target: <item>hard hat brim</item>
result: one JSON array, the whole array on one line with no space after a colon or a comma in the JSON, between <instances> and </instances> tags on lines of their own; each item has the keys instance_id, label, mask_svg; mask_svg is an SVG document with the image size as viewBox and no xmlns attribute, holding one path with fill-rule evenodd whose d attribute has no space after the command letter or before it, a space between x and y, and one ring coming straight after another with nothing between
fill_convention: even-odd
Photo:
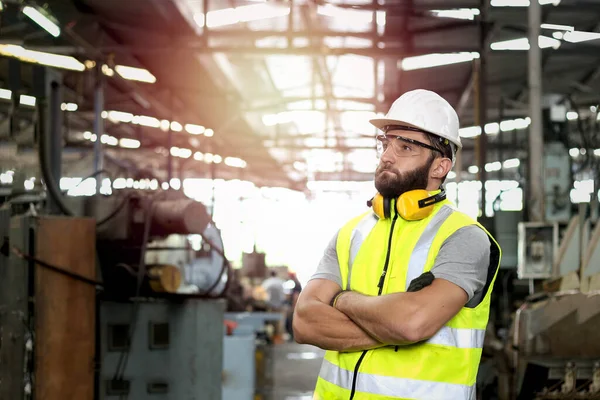
<instances>
[{"instance_id":1,"label":"hard hat brim","mask_svg":"<svg viewBox=\"0 0 600 400\"><path fill-rule=\"evenodd\" d=\"M404 125L420 129L422 129L422 128L410 123L395 119L379 118L377 119L373 119L369 120L370 123L377 128L381 130L383 130L385 126L396 125Z\"/></svg>"}]
</instances>

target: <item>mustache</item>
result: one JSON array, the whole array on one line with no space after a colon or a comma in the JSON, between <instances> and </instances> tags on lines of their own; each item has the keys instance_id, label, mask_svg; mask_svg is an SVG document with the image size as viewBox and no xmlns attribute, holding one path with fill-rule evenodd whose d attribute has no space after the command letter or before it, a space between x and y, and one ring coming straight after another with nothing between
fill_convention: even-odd
<instances>
[{"instance_id":1,"label":"mustache","mask_svg":"<svg viewBox=\"0 0 600 400\"><path fill-rule=\"evenodd\" d=\"M398 174L398 171L395 169L390 165L383 164L379 166L378 167L376 171L379 172L388 171Z\"/></svg>"}]
</instances>

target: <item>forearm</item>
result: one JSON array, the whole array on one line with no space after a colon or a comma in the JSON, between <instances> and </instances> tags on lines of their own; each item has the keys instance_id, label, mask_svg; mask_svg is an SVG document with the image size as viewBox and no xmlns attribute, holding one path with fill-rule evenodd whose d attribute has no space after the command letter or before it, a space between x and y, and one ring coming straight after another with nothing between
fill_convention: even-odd
<instances>
[{"instance_id":1,"label":"forearm","mask_svg":"<svg viewBox=\"0 0 600 400\"><path fill-rule=\"evenodd\" d=\"M311 344L326 350L345 351L356 351L370 349L383 346L382 344L370 336L362 329L353 322L348 316L325 303L316 300L312 300L296 308L294 315L293 322L294 336L299 343Z\"/></svg>"},{"instance_id":2,"label":"forearm","mask_svg":"<svg viewBox=\"0 0 600 400\"><path fill-rule=\"evenodd\" d=\"M353 291L342 294L336 303L336 308L351 319L354 323L380 342L387 345L405 345L420 341L422 337L422 332L418 331L418 307L410 300L411 293L398 293L381 296L366 296Z\"/></svg>"}]
</instances>

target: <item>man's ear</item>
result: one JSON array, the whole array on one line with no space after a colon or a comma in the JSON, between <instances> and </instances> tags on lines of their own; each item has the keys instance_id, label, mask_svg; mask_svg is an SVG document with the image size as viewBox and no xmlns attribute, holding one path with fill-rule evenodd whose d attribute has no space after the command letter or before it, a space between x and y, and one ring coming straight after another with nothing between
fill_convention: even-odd
<instances>
[{"instance_id":1,"label":"man's ear","mask_svg":"<svg viewBox=\"0 0 600 400\"><path fill-rule=\"evenodd\" d=\"M434 178L442 179L444 177L449 173L452 167L452 161L447 158L437 158L433 164L433 168L430 175Z\"/></svg>"}]
</instances>

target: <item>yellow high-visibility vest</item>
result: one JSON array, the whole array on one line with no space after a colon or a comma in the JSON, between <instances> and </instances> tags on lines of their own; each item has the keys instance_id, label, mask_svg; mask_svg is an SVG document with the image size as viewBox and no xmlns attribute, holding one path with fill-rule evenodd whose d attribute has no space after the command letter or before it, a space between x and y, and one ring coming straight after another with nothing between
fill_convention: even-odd
<instances>
[{"instance_id":1,"label":"yellow high-visibility vest","mask_svg":"<svg viewBox=\"0 0 600 400\"><path fill-rule=\"evenodd\" d=\"M338 232L337 249L343 289L356 291L373 296L406 291L411 281L433 267L437 255L444 241L460 228L471 225L480 226L490 237L490 260L488 277L482 300L475 308L464 307L430 339L416 344L405 346L388 346L366 351L350 352L327 351L319 376L313 398L319 400L372 400L395 399L452 400L475 399L475 386L489 314L491 292L500 262L501 250L494 238L476 221L455 209L448 200L436 204L430 217L419 221L405 221L399 215L395 218L379 219L374 213L369 212L350 221Z\"/></svg>"}]
</instances>

